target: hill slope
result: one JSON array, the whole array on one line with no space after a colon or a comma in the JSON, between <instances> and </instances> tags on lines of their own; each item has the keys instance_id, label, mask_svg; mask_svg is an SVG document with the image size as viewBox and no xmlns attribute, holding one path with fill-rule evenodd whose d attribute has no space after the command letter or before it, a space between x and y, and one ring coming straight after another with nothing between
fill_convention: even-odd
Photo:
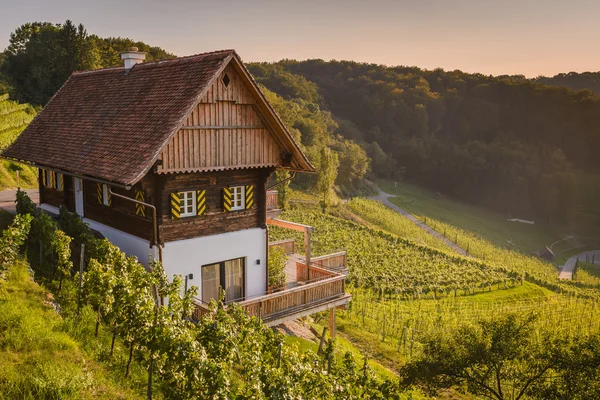
<instances>
[{"instance_id":1,"label":"hill slope","mask_svg":"<svg viewBox=\"0 0 600 400\"><path fill-rule=\"evenodd\" d=\"M22 104L8 100L8 94L0 95L0 152L10 144L21 132L35 116L36 112L34 108L27 104ZM6 188L17 187L16 174L18 170L21 178L19 183L21 187L34 187L37 183L37 169L14 162L4 160L0 160L0 190Z\"/></svg>"}]
</instances>

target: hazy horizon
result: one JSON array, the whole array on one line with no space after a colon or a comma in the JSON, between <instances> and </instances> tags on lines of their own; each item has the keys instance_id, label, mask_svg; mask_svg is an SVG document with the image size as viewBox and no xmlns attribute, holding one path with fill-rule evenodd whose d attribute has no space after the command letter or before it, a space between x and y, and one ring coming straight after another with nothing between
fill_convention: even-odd
<instances>
[{"instance_id":1,"label":"hazy horizon","mask_svg":"<svg viewBox=\"0 0 600 400\"><path fill-rule=\"evenodd\" d=\"M278 61L284 58L302 60L306 59L345 60L391 65L415 66L426 69L462 70L466 72L499 75L552 76L558 73L600 71L600 53L591 51L600 40L600 30L595 28L595 17L600 14L600 2L577 0L568 3L552 0L506 1L440 0L408 1L323 1L309 0L302 2L261 0L252 2L232 1L211 2L184 0L170 2L125 0L90 1L56 0L52 2L34 0L27 3L10 3L9 12L0 15L0 50L7 47L10 33L25 22L42 21L61 23L68 19L78 24L82 22L91 35L125 37L160 47L179 56L234 47L245 61Z\"/></svg>"}]
</instances>

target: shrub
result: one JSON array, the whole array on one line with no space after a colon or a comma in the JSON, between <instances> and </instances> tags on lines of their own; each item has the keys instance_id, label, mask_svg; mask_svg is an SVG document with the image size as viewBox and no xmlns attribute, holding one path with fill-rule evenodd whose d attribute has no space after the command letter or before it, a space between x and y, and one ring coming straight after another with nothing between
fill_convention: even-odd
<instances>
[{"instance_id":1,"label":"shrub","mask_svg":"<svg viewBox=\"0 0 600 400\"><path fill-rule=\"evenodd\" d=\"M30 230L32 217L28 214L21 214L16 216L13 222L9 228L3 231L2 235L0 238L0 249L2 250L0 253L0 274L2 274L10 264L16 261L18 257L20 248L25 242Z\"/></svg>"},{"instance_id":2,"label":"shrub","mask_svg":"<svg viewBox=\"0 0 600 400\"><path fill-rule=\"evenodd\" d=\"M286 278L285 269L287 261L287 257L281 247L273 246L269 248L268 273L269 286L273 289L278 289L283 287L286 283Z\"/></svg>"},{"instance_id":3,"label":"shrub","mask_svg":"<svg viewBox=\"0 0 600 400\"><path fill-rule=\"evenodd\" d=\"M34 216L38 213L37 208L35 204L29 197L26 192L19 189L16 194L16 201L15 199L16 206L16 210L18 214L29 214Z\"/></svg>"}]
</instances>

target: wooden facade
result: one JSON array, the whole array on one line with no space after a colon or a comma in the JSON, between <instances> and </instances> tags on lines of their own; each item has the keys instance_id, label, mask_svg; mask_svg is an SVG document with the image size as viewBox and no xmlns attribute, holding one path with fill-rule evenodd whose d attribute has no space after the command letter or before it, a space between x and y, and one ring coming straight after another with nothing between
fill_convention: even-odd
<instances>
[{"instance_id":1,"label":"wooden facade","mask_svg":"<svg viewBox=\"0 0 600 400\"><path fill-rule=\"evenodd\" d=\"M259 227L266 228L266 181L274 169L262 168L260 169L252 169L169 175L160 176L160 185L161 197L157 207L159 211L159 242L166 242L229 232ZM169 197L172 192L179 191L192 191L194 190L206 190L206 210L204 215L175 219L171 217ZM255 201L252 207L239 211L225 212L222 193L224 188L237 185L254 185Z\"/></svg>"},{"instance_id":2,"label":"wooden facade","mask_svg":"<svg viewBox=\"0 0 600 400\"><path fill-rule=\"evenodd\" d=\"M169 141L161 153L161 163L157 169L157 173L193 172L230 169L235 168L275 167L281 164L282 148L278 143L261 114L255 98L233 65L229 64L215 81L185 120L182 127Z\"/></svg>"}]
</instances>

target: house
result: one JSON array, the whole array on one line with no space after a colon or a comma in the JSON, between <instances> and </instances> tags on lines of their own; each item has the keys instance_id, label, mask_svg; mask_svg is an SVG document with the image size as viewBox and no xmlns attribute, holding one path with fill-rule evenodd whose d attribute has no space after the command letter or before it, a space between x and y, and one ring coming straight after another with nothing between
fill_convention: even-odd
<instances>
[{"instance_id":1,"label":"house","mask_svg":"<svg viewBox=\"0 0 600 400\"><path fill-rule=\"evenodd\" d=\"M267 189L267 182L275 170L282 169L297 172L314 172L312 166L259 89L235 51L225 50L156 62L143 63L145 54L133 48L121 53L124 66L73 73L42 111L2 156L6 158L29 163L39 168L40 207L54 214L63 206L79 215L87 223L128 254L137 256L143 264L155 258L161 261L168 276L179 274L185 277L186 285L198 285L198 312L224 288L227 302L240 302L247 310L271 324L347 304L351 297L345 293L344 276L338 272L345 264L345 254L310 260L310 227L277 219L276 193ZM304 231L306 256L293 256L289 264L291 279L286 290L268 294L268 224ZM288 242L271 244L293 249Z\"/></svg>"}]
</instances>

